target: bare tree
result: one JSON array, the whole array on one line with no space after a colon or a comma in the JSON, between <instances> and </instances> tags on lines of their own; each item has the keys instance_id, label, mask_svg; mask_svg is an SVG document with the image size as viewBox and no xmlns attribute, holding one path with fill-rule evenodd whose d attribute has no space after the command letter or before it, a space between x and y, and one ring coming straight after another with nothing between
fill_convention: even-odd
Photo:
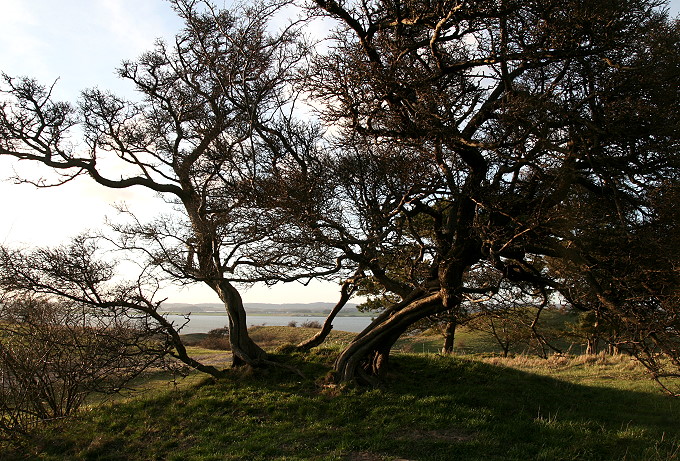
<instances>
[{"instance_id":1,"label":"bare tree","mask_svg":"<svg viewBox=\"0 0 680 461\"><path fill-rule=\"evenodd\" d=\"M234 364L257 365L265 360L265 352L248 337L245 309L235 283L297 278L296 256L282 253L264 262L255 256L256 248L272 246L271 234L280 223L257 206L257 184L263 183L280 161L276 143L264 134L294 130L289 115L296 101L291 82L307 50L297 38L295 23L275 33L269 22L286 2L258 3L231 11L218 9L208 2L177 0L170 3L186 24L171 45L161 42L135 61L124 62L118 76L132 83L142 100L135 103L98 89L85 90L77 106L53 100L50 87L43 87L30 78L12 78L4 74L3 100L0 113L0 154L47 166L59 175L57 185L84 174L106 188L144 187L160 195L173 206L173 213L146 224L124 209L131 219L113 226L120 236L116 243L120 248L145 254L149 263L177 283L206 283L226 306ZM84 144L74 146L70 140L76 127L84 132ZM15 179L41 186L55 185L44 180L24 177Z\"/></svg>"},{"instance_id":2,"label":"bare tree","mask_svg":"<svg viewBox=\"0 0 680 461\"><path fill-rule=\"evenodd\" d=\"M550 289L559 291L576 306L591 308L569 292L576 277L586 281L587 292L624 324L628 316L601 280L617 266L598 273L598 263L607 262L584 227L596 222L616 229L607 233L614 245L626 244L631 224L650 223L650 192L678 174L678 26L662 12L663 1L489 0L419 2L315 0L306 5L308 13L337 22L332 45L310 53L293 25L276 34L268 32L268 22L282 4L259 4L229 13L201 2L177 0L172 3L187 25L171 47L162 43L136 61L123 64L120 75L133 83L144 99L136 104L97 90L85 91L79 109L52 101L49 90L28 79L5 78L5 97L0 118L0 154L46 165L64 174L63 182L84 173L106 187L122 188L138 185L159 193L175 206L176 214L146 224L134 218L117 226L119 248L146 253L149 264L179 283L206 282L226 305L234 364L264 364L266 354L248 338L242 300L234 283L292 281L366 274L362 284L389 300L384 311L342 352L335 363L336 380L376 383L386 368L391 347L417 321L442 314L460 318L467 304L481 303L498 293L502 281L537 295L544 306ZM320 124L296 119L296 102L303 97L311 102ZM78 123L85 129L86 150L73 149L65 137ZM584 222L578 216L594 202L603 203L604 219ZM108 156L125 165L122 179L103 165Z\"/></svg>"},{"instance_id":3,"label":"bare tree","mask_svg":"<svg viewBox=\"0 0 680 461\"><path fill-rule=\"evenodd\" d=\"M220 376L221 372L213 367L200 363L189 356L178 333L184 325L177 325L169 321L159 310L163 300L154 300L159 287L158 279L143 272L136 280L128 281L120 278L116 273L117 262L109 257L104 259L98 246L98 239L81 235L68 244L53 248L41 248L25 251L0 247L0 288L8 306L13 306L16 300L39 300L26 306L44 306L45 324L76 328L80 328L104 338L107 331L112 335L127 331L133 336L128 337L129 346L157 357L171 356L190 367L215 376ZM40 309L34 309L31 321L41 327ZM12 310L7 310L8 315L15 315ZM115 356L116 347L109 352ZM58 320L57 315L62 315L62 321ZM74 334L78 331L63 330ZM81 313L75 320L79 308ZM10 326L17 322L10 321ZM19 324L27 322L22 319ZM56 306L52 311L50 306Z\"/></svg>"}]
</instances>

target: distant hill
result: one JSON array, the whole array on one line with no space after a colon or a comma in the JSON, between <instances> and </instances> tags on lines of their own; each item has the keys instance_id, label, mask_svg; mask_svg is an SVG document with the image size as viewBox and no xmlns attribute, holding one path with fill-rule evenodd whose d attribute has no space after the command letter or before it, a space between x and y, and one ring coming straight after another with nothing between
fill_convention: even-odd
<instances>
[{"instance_id":1,"label":"distant hill","mask_svg":"<svg viewBox=\"0 0 680 461\"><path fill-rule=\"evenodd\" d=\"M297 314L301 315L320 314L328 314L336 304L328 302L315 302L313 303L284 303L280 304L268 303L243 303L247 312L253 314ZM196 304L184 303L163 303L161 311L181 314L190 313L225 313L224 305L217 303L200 303ZM355 304L348 303L339 314L342 316L348 316L367 315L358 311Z\"/></svg>"}]
</instances>

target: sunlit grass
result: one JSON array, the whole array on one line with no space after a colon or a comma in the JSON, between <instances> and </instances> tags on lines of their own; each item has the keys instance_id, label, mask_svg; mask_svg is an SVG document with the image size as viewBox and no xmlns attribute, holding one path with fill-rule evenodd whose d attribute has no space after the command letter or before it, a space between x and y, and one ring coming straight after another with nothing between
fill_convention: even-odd
<instances>
[{"instance_id":1,"label":"sunlit grass","mask_svg":"<svg viewBox=\"0 0 680 461\"><path fill-rule=\"evenodd\" d=\"M274 359L302 370L306 379L279 368L247 373L232 371L227 379L218 381L195 375L176 386L159 385L139 395L86 412L77 419L35 434L15 455L5 454L6 459L85 459L132 460L164 459L231 460L452 460L603 459L656 460L678 459L680 440L680 401L665 396L627 359L560 357L548 360L520 357L510 359L457 357L445 357L435 354L396 354L384 389L341 388L324 382L335 348L308 355L273 355Z\"/></svg>"}]
</instances>

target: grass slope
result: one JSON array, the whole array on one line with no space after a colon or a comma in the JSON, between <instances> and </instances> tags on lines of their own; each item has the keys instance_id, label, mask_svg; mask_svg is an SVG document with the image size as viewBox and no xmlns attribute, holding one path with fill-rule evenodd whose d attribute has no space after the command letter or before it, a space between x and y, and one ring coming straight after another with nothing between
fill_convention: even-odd
<instances>
[{"instance_id":1,"label":"grass slope","mask_svg":"<svg viewBox=\"0 0 680 461\"><path fill-rule=\"evenodd\" d=\"M663 396L640 374L639 370L623 361L615 363L579 361L521 362L484 361L424 354L396 354L385 390L340 389L322 384L335 350L323 349L311 356L279 356L274 358L303 370L306 379L282 370L246 374L233 372L230 378L219 381L205 379L173 390L159 391L94 410L64 424L37 433L19 450L5 453L3 459L170 460L340 460L370 461L403 459L412 460L606 460L615 459L646 460L677 459L680 452L680 401ZM614 377L587 382L587 377L600 374Z\"/></svg>"}]
</instances>

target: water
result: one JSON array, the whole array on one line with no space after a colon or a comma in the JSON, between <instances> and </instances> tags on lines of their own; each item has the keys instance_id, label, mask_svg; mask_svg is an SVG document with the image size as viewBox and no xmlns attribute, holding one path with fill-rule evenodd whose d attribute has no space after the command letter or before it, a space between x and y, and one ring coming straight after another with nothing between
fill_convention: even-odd
<instances>
[{"instance_id":1,"label":"water","mask_svg":"<svg viewBox=\"0 0 680 461\"><path fill-rule=\"evenodd\" d=\"M201 315L193 314L190 318L189 323L182 328L180 334L201 333L206 333L212 329L221 328L229 324L227 315ZM269 316L247 315L247 326L265 325L270 326L285 326L292 322L296 322L299 327L303 321L316 321L323 325L326 317L310 316L295 316L275 315ZM371 321L371 317L336 317L333 323L334 330L354 332L361 332ZM185 320L181 315L167 315L168 320L173 321L176 327L183 324Z\"/></svg>"}]
</instances>

